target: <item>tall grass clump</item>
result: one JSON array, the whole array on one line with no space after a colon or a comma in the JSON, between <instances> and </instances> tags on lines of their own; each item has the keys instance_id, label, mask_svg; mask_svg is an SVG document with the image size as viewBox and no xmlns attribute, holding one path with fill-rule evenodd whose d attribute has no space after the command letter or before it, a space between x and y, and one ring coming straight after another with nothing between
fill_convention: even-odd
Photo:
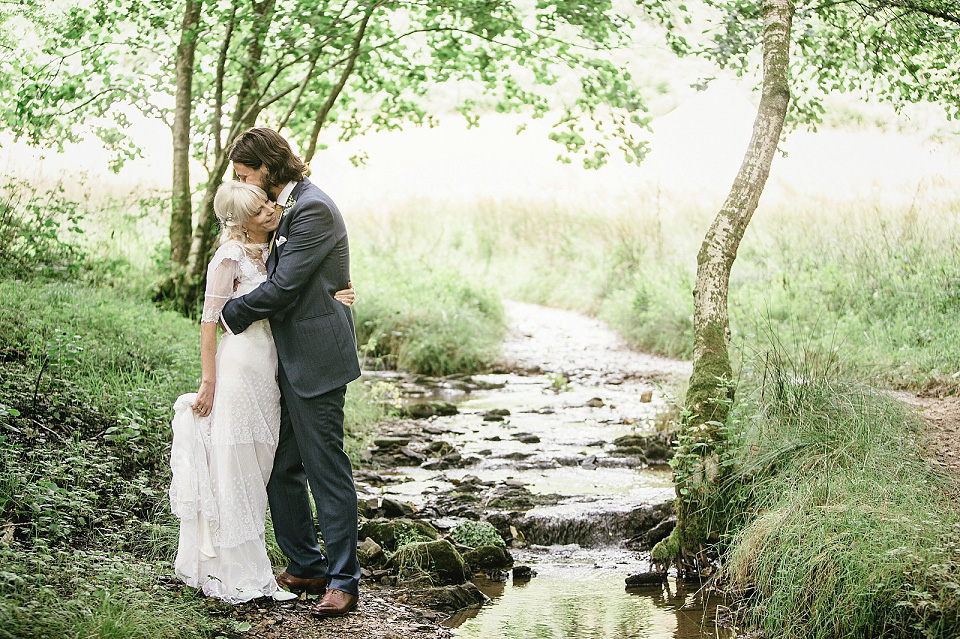
<instances>
[{"instance_id":1,"label":"tall grass clump","mask_svg":"<svg viewBox=\"0 0 960 639\"><path fill-rule=\"evenodd\" d=\"M387 366L432 375L474 372L487 368L496 357L504 326L503 310L498 296L485 285L473 282L456 269L396 255L361 253L355 260L353 279L358 289L358 300L355 305L358 345L369 366L378 360Z\"/></svg>"},{"instance_id":2,"label":"tall grass clump","mask_svg":"<svg viewBox=\"0 0 960 639\"><path fill-rule=\"evenodd\" d=\"M732 419L744 429L735 455L739 470L727 488L727 507L736 513L720 579L745 599L745 624L784 639L821 639L843 637L952 637L960 635L960 512L956 506L957 481L935 470L924 460L922 426L916 415L888 396L837 375L834 358L809 353L803 358L789 358L780 350L767 355L757 389L738 405Z\"/></svg>"}]
</instances>

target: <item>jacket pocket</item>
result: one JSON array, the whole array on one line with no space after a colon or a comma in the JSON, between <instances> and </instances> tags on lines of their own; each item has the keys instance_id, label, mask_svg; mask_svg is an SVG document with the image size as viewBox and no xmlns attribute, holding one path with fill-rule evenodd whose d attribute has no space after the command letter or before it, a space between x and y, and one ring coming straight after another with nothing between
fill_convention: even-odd
<instances>
[{"instance_id":1,"label":"jacket pocket","mask_svg":"<svg viewBox=\"0 0 960 639\"><path fill-rule=\"evenodd\" d=\"M342 366L344 362L342 353L340 332L336 324L337 319L333 311L300 319L296 323L298 337L301 341L301 352L305 354L309 353L316 364L325 368L329 366Z\"/></svg>"}]
</instances>

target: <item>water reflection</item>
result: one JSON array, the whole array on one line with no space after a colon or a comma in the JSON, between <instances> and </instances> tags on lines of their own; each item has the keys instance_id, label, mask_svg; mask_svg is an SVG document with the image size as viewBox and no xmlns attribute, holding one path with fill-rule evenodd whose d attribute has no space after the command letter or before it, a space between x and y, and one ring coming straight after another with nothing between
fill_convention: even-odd
<instances>
[{"instance_id":1,"label":"water reflection","mask_svg":"<svg viewBox=\"0 0 960 639\"><path fill-rule=\"evenodd\" d=\"M678 586L672 582L662 587L624 590L623 574L596 566L560 564L536 564L538 576L529 581L498 583L481 580L476 584L492 601L479 610L460 611L445 624L455 629L456 637L494 639L613 639L699 639L707 637L729 639L733 633L715 627L716 611L719 602L716 597L706 597L693 587Z\"/></svg>"}]
</instances>

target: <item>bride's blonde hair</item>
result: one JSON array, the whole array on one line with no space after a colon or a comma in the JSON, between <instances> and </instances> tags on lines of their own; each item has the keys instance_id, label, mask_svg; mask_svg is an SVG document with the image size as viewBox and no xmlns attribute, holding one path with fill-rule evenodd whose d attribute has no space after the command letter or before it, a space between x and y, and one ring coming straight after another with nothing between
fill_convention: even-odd
<instances>
[{"instance_id":1,"label":"bride's blonde hair","mask_svg":"<svg viewBox=\"0 0 960 639\"><path fill-rule=\"evenodd\" d=\"M267 198L266 192L257 186L232 180L223 183L217 190L213 204L215 214L221 224L221 232L219 240L219 246L231 240L238 241L245 249L250 250L247 246L250 242L242 230L242 226L252 217L256 215Z\"/></svg>"}]
</instances>

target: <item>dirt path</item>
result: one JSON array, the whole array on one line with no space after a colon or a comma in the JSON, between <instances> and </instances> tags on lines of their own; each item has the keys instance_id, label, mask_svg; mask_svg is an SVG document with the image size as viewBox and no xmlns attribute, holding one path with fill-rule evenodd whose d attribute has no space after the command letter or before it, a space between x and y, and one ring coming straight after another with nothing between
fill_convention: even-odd
<instances>
[{"instance_id":1,"label":"dirt path","mask_svg":"<svg viewBox=\"0 0 960 639\"><path fill-rule=\"evenodd\" d=\"M960 483L960 396L936 397L918 396L910 393L898 392L893 395L898 399L916 408L919 414L930 426L929 432L930 440L928 444L928 459L935 465L952 472Z\"/></svg>"}]
</instances>

